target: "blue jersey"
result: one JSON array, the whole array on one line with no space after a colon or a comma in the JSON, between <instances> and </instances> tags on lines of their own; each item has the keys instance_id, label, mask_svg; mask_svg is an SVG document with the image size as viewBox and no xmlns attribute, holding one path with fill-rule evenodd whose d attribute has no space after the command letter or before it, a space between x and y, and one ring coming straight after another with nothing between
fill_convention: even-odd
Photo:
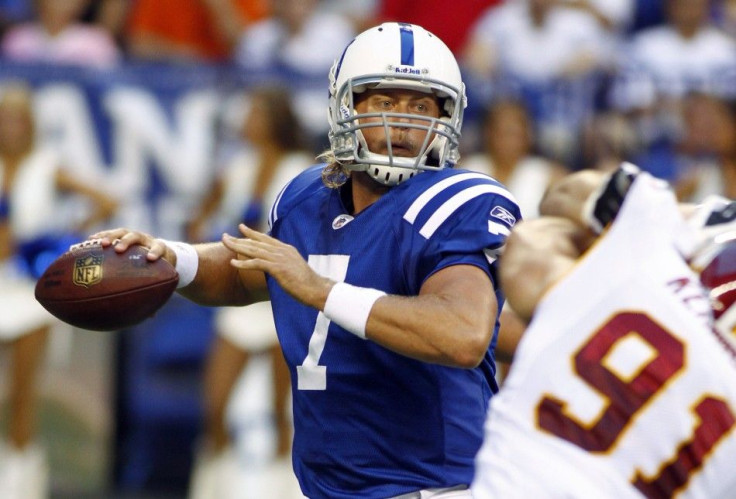
<instances>
[{"instance_id":1,"label":"blue jersey","mask_svg":"<svg viewBox=\"0 0 736 499\"><path fill-rule=\"evenodd\" d=\"M481 365L473 370L447 367L411 359L349 333L317 311L295 301L269 276L268 283L279 339L292 376L295 435L293 444L294 468L304 493L311 498L383 498L426 488L472 483L474 459L482 440L484 419L491 395L497 391L493 352L498 326L497 321L492 343ZM317 272L335 280L405 296L416 296L425 280L441 269L458 263L481 267L493 280L499 304L504 303L495 276L495 258L514 222L521 218L518 206L504 187L486 175L460 170L445 170L423 173L393 188L355 217L349 215L338 190L325 187L321 179L321 164L297 176L284 190L271 211L271 236L294 246Z\"/></svg>"}]
</instances>

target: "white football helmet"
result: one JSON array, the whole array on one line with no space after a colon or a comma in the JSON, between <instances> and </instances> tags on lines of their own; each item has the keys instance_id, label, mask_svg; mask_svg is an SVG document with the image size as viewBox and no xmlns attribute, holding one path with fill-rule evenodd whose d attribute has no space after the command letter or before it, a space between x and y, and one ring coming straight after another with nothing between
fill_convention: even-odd
<instances>
[{"instance_id":1,"label":"white football helmet","mask_svg":"<svg viewBox=\"0 0 736 499\"><path fill-rule=\"evenodd\" d=\"M714 322L714 327L729 350L736 356L736 231L727 231L712 238L711 242L698 250L691 259L691 266L699 273L701 282L709 292Z\"/></svg>"},{"instance_id":2,"label":"white football helmet","mask_svg":"<svg viewBox=\"0 0 736 499\"><path fill-rule=\"evenodd\" d=\"M467 101L459 67L451 51L439 38L417 25L390 22L370 29L357 36L346 48L340 58L335 61L330 72L329 136L332 150L337 161L350 171L366 171L377 181L386 185L395 185L423 170L435 170L454 167L459 158L458 146L464 110ZM439 118L426 118L400 113L381 113L357 114L354 105L354 94L374 88L409 89L432 93L439 97L443 115ZM388 129L391 125L427 130L427 135L417 157L393 156ZM380 127L387 131L388 143L388 155L378 154L369 151L361 130L368 127ZM427 122L408 124L396 120L422 120ZM360 121L365 118L383 118L370 122Z\"/></svg>"}]
</instances>

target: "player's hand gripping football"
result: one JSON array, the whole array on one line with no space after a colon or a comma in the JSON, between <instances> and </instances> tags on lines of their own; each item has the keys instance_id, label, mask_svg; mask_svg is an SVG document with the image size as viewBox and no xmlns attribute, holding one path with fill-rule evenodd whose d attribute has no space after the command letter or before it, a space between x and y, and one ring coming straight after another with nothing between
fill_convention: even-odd
<instances>
[{"instance_id":1,"label":"player's hand gripping football","mask_svg":"<svg viewBox=\"0 0 736 499\"><path fill-rule=\"evenodd\" d=\"M239 228L244 238L237 238L228 234L223 234L222 241L225 246L237 254L239 258L231 260L231 265L239 269L250 270L257 270L267 273L277 280L281 287L297 300L309 306L322 310L334 282L320 275L312 269L295 248L269 236L240 224Z\"/></svg>"},{"instance_id":2,"label":"player's hand gripping football","mask_svg":"<svg viewBox=\"0 0 736 499\"><path fill-rule=\"evenodd\" d=\"M103 247L114 245L115 252L123 253L132 245L140 245L149 249L146 256L149 261L153 261L158 259L163 258L172 265L176 265L176 258L174 252L162 241L148 234L124 228L117 228L99 232L89 236L90 239L100 239Z\"/></svg>"}]
</instances>

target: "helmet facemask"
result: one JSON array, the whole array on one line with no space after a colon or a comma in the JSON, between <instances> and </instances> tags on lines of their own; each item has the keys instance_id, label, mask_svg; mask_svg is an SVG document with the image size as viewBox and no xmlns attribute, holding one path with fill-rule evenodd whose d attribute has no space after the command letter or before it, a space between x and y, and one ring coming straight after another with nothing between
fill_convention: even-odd
<instances>
[{"instance_id":1,"label":"helmet facemask","mask_svg":"<svg viewBox=\"0 0 736 499\"><path fill-rule=\"evenodd\" d=\"M451 112L440 117L429 117L407 113L387 112L358 113L355 108L355 94L360 93L370 88L387 88L380 83L364 84L365 78L358 80L348 80L339 91L331 105L339 105L339 109L333 109L332 116L340 116L331 127L330 140L336 159L348 169L354 171L365 171L378 182L387 185L395 185L423 170L437 170L454 166L460 157L458 151L460 132L454 124L462 119L463 106L456 106L450 98L440 98L440 105L444 104L443 113ZM417 155L412 157L394 155L390 132L392 127L425 131L424 138L418 149ZM387 154L381 154L370 151L362 131L370 128L383 128L386 139ZM417 89L409 79L404 86L399 82L392 82L391 88L413 90ZM442 85L438 82L428 82L424 80L423 85L429 83L433 89Z\"/></svg>"},{"instance_id":2,"label":"helmet facemask","mask_svg":"<svg viewBox=\"0 0 736 499\"><path fill-rule=\"evenodd\" d=\"M381 184L396 185L422 171L454 167L459 158L459 139L464 110L466 104L464 88L457 65L451 53L441 41L420 27L387 23L361 35L349 46L330 71L330 106L328 112L331 148L337 162L349 171L364 171ZM359 113L356 109L356 95L374 89L412 90L436 96L440 105L440 117L436 117L394 112ZM391 144L391 128L424 130L423 140L410 149L418 149L414 157L396 155L397 144ZM413 66L397 65L392 58L399 53L402 37L401 32L413 32L412 39L416 45L416 60ZM386 154L369 150L364 130L382 128L386 138Z\"/></svg>"}]
</instances>

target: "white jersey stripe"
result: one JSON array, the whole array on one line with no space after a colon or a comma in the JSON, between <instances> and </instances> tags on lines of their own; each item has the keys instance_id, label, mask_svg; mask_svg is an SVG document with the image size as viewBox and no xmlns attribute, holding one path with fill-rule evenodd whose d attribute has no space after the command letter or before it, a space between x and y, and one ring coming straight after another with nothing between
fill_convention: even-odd
<instances>
[{"instance_id":1,"label":"white jersey stripe","mask_svg":"<svg viewBox=\"0 0 736 499\"><path fill-rule=\"evenodd\" d=\"M281 190L278 195L271 209L270 214L268 221L269 228L272 228L278 217L277 212L279 203L284 193L290 184L291 182L290 180Z\"/></svg>"},{"instance_id":2,"label":"white jersey stripe","mask_svg":"<svg viewBox=\"0 0 736 499\"><path fill-rule=\"evenodd\" d=\"M482 179L489 180L488 176L483 174L470 172L452 176L437 183L425 191L414 201L405 214L403 218L410 223L414 223L420 211L438 194L445 189L455 184L465 180L476 179Z\"/></svg>"},{"instance_id":3,"label":"white jersey stripe","mask_svg":"<svg viewBox=\"0 0 736 499\"><path fill-rule=\"evenodd\" d=\"M488 231L493 234L500 235L508 236L511 231L508 227L504 225L499 223L493 222L489 220L488 223Z\"/></svg>"},{"instance_id":4,"label":"white jersey stripe","mask_svg":"<svg viewBox=\"0 0 736 499\"><path fill-rule=\"evenodd\" d=\"M467 202L483 194L498 194L511 200L514 200L510 193L504 188L498 185L486 184L482 184L467 188L454 195L438 208L420 230L420 234L428 240L441 225L448 218L459 208Z\"/></svg>"}]
</instances>

